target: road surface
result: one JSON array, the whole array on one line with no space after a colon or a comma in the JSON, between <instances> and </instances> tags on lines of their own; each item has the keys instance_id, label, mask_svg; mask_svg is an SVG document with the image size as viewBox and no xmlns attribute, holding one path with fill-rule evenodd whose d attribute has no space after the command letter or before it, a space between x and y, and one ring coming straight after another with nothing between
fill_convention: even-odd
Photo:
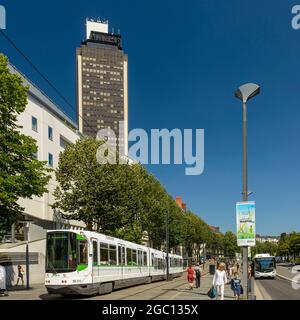
<instances>
[{"instance_id":1,"label":"road surface","mask_svg":"<svg viewBox=\"0 0 300 320\"><path fill-rule=\"evenodd\" d=\"M266 279L256 280L255 283L258 292L257 296L261 293L261 299L268 300L300 300L300 282L298 286L298 290L294 289L292 283L291 279L295 279L295 274L292 273L291 268L292 267L280 265L277 268L277 273L278 275L275 280L270 279Z\"/></svg>"}]
</instances>

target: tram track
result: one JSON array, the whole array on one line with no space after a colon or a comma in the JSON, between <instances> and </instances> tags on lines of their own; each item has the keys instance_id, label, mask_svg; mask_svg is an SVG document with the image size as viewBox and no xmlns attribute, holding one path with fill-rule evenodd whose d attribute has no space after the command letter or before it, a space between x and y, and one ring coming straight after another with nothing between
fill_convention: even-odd
<instances>
[{"instance_id":1,"label":"tram track","mask_svg":"<svg viewBox=\"0 0 300 320\"><path fill-rule=\"evenodd\" d=\"M167 282L160 285L156 286L151 286L151 288L147 288L134 293L135 294L130 294L125 297L124 297L118 300L125 300L131 297L133 297L146 292L154 288L160 288L165 286L171 283L169 282ZM172 283L182 281L182 277L178 278L180 279L174 280L173 279ZM180 284L179 286L176 286L176 288L182 285L184 284ZM150 284L155 284L154 282ZM152 300L152 299L153 298L149 299Z\"/></svg>"},{"instance_id":2,"label":"tram track","mask_svg":"<svg viewBox=\"0 0 300 320\"><path fill-rule=\"evenodd\" d=\"M157 298L166 294L168 292L165 292L161 293L149 299L149 300L153 301L151 300L156 300ZM173 291L180 287L185 286L183 285L187 285L184 283L182 284L181 284L177 286L171 288L170 291L172 290Z\"/></svg>"},{"instance_id":3,"label":"tram track","mask_svg":"<svg viewBox=\"0 0 300 320\"><path fill-rule=\"evenodd\" d=\"M167 292L162 292L164 293L161 293L157 295L156 296L149 299L150 300L154 300L161 296L165 295L166 293ZM173 290L178 290L176 289L182 286L186 286L186 283L183 283L179 285L171 288L170 290L175 291ZM202 277L204 277L209 273L207 272L205 273L204 273Z\"/></svg>"},{"instance_id":4,"label":"tram track","mask_svg":"<svg viewBox=\"0 0 300 320\"><path fill-rule=\"evenodd\" d=\"M125 297L120 298L119 300L125 300L131 297L138 296L136 295L142 294L153 289L154 288L160 288L168 285L171 282L164 282L163 284L156 286L151 286L151 288L147 288L139 291L132 294L129 294ZM183 274L183 276L172 281L173 284L181 281L186 278L185 277ZM161 293L160 294L153 297L149 298L149 300L153 300L158 298L158 297L162 296L167 293L165 292ZM181 283L181 284L174 287L170 288L170 290L173 290L185 285L185 283ZM205 272L204 272L202 276L205 277L209 272L207 271ZM153 283L149 284L148 285L154 284L156 283ZM120 290L122 290L121 288Z\"/></svg>"}]
</instances>

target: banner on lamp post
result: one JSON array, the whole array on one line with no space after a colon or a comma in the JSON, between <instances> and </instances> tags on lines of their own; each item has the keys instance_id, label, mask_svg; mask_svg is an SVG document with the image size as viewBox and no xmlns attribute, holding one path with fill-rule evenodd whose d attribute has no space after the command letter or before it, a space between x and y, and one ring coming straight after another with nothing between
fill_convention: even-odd
<instances>
[{"instance_id":1,"label":"banner on lamp post","mask_svg":"<svg viewBox=\"0 0 300 320\"><path fill-rule=\"evenodd\" d=\"M237 232L237 242L238 246L245 247L251 247L255 246L256 242L255 240L256 236L255 225L255 202L237 202L236 205Z\"/></svg>"}]
</instances>

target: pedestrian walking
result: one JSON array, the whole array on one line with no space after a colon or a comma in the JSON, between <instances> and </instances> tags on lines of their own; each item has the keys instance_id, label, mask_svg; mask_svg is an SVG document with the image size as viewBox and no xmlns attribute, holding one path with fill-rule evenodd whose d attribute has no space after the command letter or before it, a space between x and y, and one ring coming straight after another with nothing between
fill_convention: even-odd
<instances>
[{"instance_id":1,"label":"pedestrian walking","mask_svg":"<svg viewBox=\"0 0 300 320\"><path fill-rule=\"evenodd\" d=\"M233 263L230 267L230 278L231 280L234 276L235 271L236 273L235 268Z\"/></svg>"},{"instance_id":2,"label":"pedestrian walking","mask_svg":"<svg viewBox=\"0 0 300 320\"><path fill-rule=\"evenodd\" d=\"M188 280L190 290L193 290L195 277L195 271L193 267L191 266L193 265L189 265L189 268L186 270L187 274L187 282Z\"/></svg>"},{"instance_id":3,"label":"pedestrian walking","mask_svg":"<svg viewBox=\"0 0 300 320\"><path fill-rule=\"evenodd\" d=\"M195 268L193 269L195 269L196 283L196 288L200 288L201 276L201 267L198 263Z\"/></svg>"},{"instance_id":4,"label":"pedestrian walking","mask_svg":"<svg viewBox=\"0 0 300 320\"><path fill-rule=\"evenodd\" d=\"M216 299L218 300L221 296L221 300L224 300L224 293L225 285L227 282L226 270L225 272L226 265L224 263L220 263L214 275L212 285L216 288L217 292L217 294Z\"/></svg>"},{"instance_id":5,"label":"pedestrian walking","mask_svg":"<svg viewBox=\"0 0 300 320\"><path fill-rule=\"evenodd\" d=\"M233 279L231 281L231 289L233 290L235 298L235 300L239 300L242 290L241 280L240 279L237 272L235 272L234 275Z\"/></svg>"},{"instance_id":6,"label":"pedestrian walking","mask_svg":"<svg viewBox=\"0 0 300 320\"><path fill-rule=\"evenodd\" d=\"M18 265L18 276L16 286L20 285L19 284L19 280L21 280L22 284L23 287L24 285L24 272L25 274L23 267L20 265Z\"/></svg>"},{"instance_id":7,"label":"pedestrian walking","mask_svg":"<svg viewBox=\"0 0 300 320\"><path fill-rule=\"evenodd\" d=\"M227 278L231 279L230 278L230 265L229 260L226 264L226 270Z\"/></svg>"}]
</instances>

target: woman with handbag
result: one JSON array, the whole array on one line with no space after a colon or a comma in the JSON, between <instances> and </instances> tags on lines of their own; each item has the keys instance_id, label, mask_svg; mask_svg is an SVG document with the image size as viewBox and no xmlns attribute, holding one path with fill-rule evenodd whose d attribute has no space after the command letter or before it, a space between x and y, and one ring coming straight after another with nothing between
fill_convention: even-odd
<instances>
[{"instance_id":1,"label":"woman with handbag","mask_svg":"<svg viewBox=\"0 0 300 320\"><path fill-rule=\"evenodd\" d=\"M224 300L224 293L225 285L227 282L227 278L225 269L226 265L224 263L220 263L214 275L213 281L212 284L216 289L217 293L216 299L218 300L221 295L221 300Z\"/></svg>"}]
</instances>

